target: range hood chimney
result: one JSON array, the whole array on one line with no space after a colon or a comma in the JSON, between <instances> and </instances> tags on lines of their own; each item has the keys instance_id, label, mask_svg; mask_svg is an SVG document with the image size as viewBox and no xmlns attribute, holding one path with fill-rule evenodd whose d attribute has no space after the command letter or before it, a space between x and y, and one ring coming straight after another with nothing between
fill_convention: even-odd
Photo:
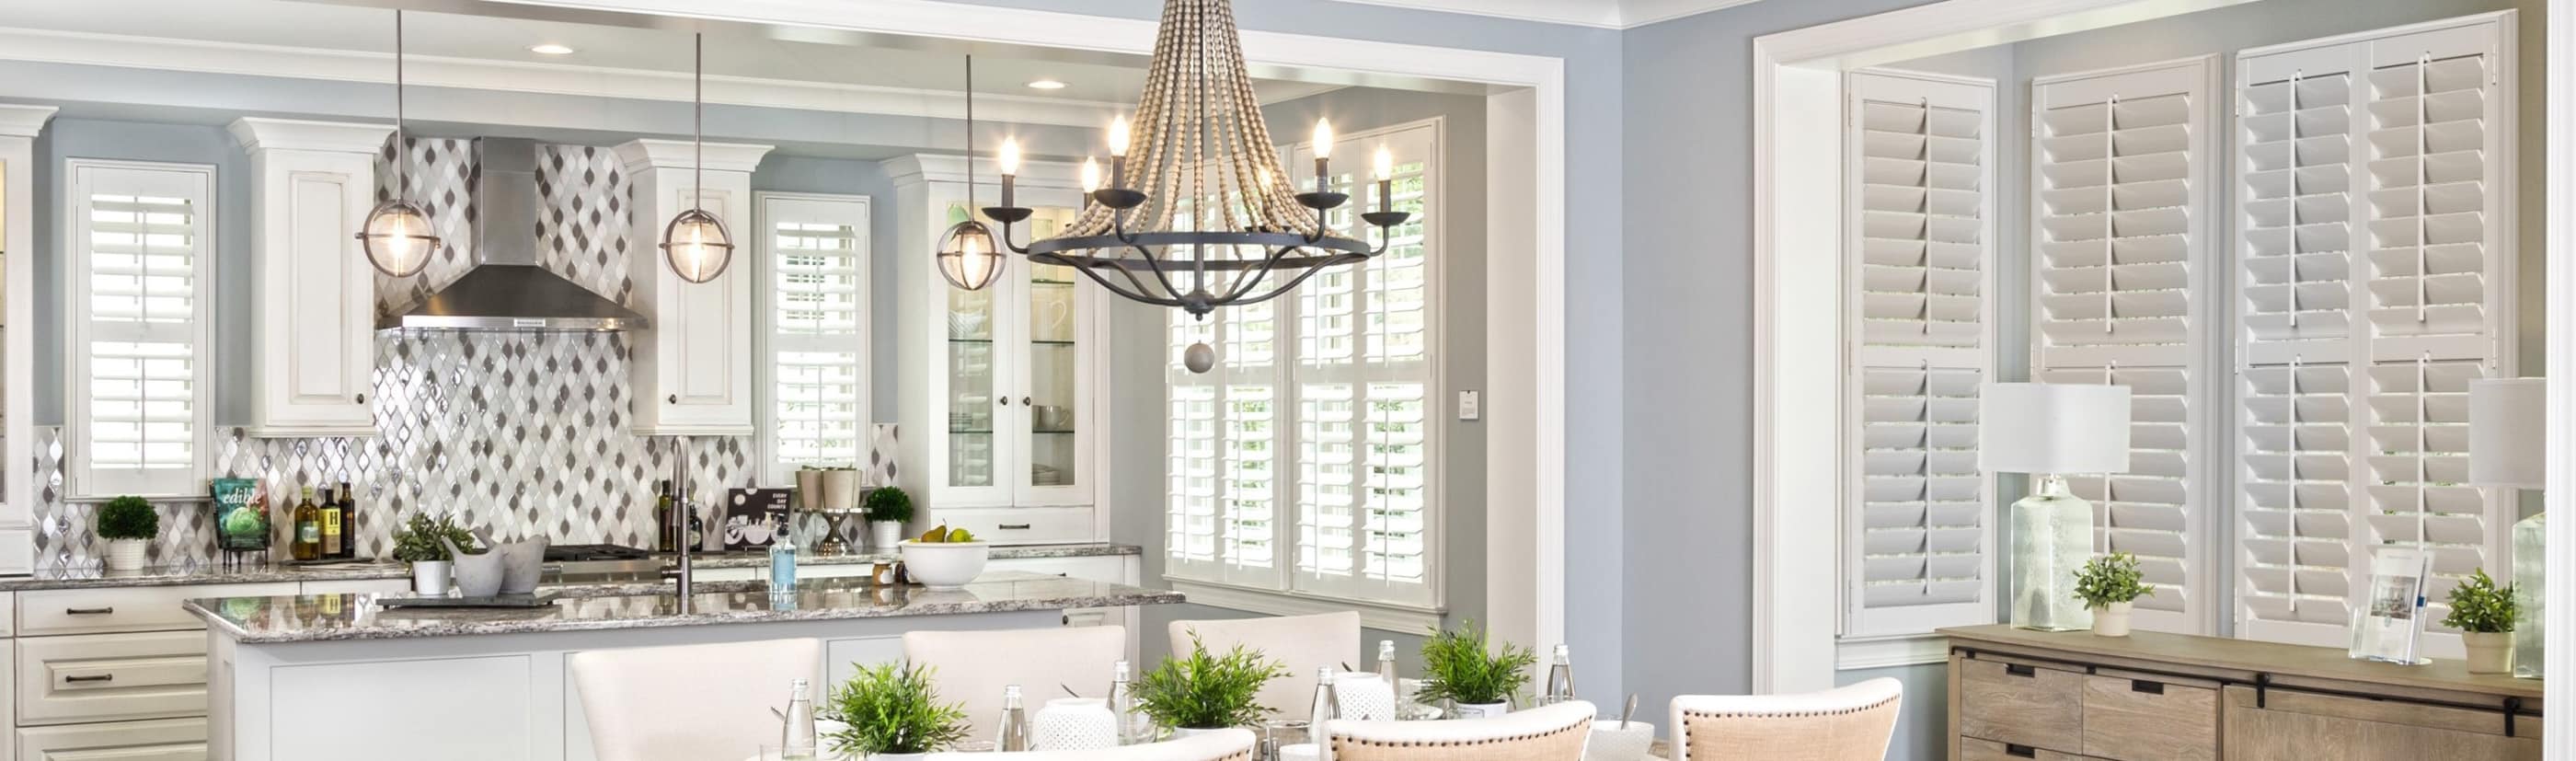
<instances>
[{"instance_id":1,"label":"range hood chimney","mask_svg":"<svg viewBox=\"0 0 2576 761\"><path fill-rule=\"evenodd\" d=\"M480 168L472 193L479 218L474 226L476 264L471 270L402 314L380 318L377 328L486 331L617 331L649 328L646 317L538 265L537 245L538 216L542 202L536 187L537 146L532 140L481 138L474 140Z\"/></svg>"}]
</instances>

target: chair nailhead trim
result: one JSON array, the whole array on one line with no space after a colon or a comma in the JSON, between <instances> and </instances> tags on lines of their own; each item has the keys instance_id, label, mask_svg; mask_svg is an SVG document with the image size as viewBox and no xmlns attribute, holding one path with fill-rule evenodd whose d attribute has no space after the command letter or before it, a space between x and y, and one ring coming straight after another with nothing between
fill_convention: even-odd
<instances>
[{"instance_id":1,"label":"chair nailhead trim","mask_svg":"<svg viewBox=\"0 0 2576 761\"><path fill-rule=\"evenodd\" d=\"M1420 740L1388 741L1335 735L1330 738L1337 752L1346 743L1369 747L1402 748L1425 747L1468 747L1531 740L1566 734L1578 730L1587 730L1592 720L1588 718L1575 724L1555 730L1533 734L1496 738L1486 738L1471 740L1446 740L1432 741Z\"/></svg>"},{"instance_id":2,"label":"chair nailhead trim","mask_svg":"<svg viewBox=\"0 0 2576 761\"><path fill-rule=\"evenodd\" d=\"M1778 713L1713 713L1684 710L1683 714L1686 724L1680 728L1681 735L1675 744L1685 749L1689 743L1691 727L1687 723L1687 719L1698 718L1808 718L1822 716L1834 716L1854 714L1881 708L1900 699L1900 695L1879 702L1859 707L1822 712ZM1678 748L1674 751L1677 757L1686 753L1684 749Z\"/></svg>"}]
</instances>

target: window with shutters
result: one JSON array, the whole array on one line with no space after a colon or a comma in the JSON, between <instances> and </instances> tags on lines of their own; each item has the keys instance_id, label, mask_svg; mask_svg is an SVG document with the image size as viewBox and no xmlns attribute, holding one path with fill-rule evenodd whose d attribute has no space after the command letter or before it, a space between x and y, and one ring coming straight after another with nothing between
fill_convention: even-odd
<instances>
[{"instance_id":1,"label":"window with shutters","mask_svg":"<svg viewBox=\"0 0 2576 761\"><path fill-rule=\"evenodd\" d=\"M1994 616L1990 479L1979 471L1976 454L1978 389L1992 374L1991 290L1993 82L1874 69L1850 74L1846 150L1850 196L1861 200L1847 224L1847 277L1854 328L1848 390L1847 477L1852 485L1844 501L1844 637L1859 639L1925 634L1935 627L1990 622Z\"/></svg>"},{"instance_id":2,"label":"window with shutters","mask_svg":"<svg viewBox=\"0 0 2576 761\"><path fill-rule=\"evenodd\" d=\"M2033 380L2047 383L2123 385L2132 390L2131 460L2123 474L2069 474L2071 490L2095 506L2096 550L2134 554L2156 593L2138 600L2134 623L2141 628L2192 634L2215 634L2213 522L2210 512L2206 403L2216 389L2206 368L2205 299L2209 289L2216 147L2216 60L2206 57L2035 79L2032 91Z\"/></svg>"},{"instance_id":3,"label":"window with shutters","mask_svg":"<svg viewBox=\"0 0 2576 761\"><path fill-rule=\"evenodd\" d=\"M2235 336L2239 366L2239 633L2254 638L2327 645L2344 645L2353 595L2366 588L2366 563L2374 547L2425 545L2434 557L2428 652L2439 658L2458 653L2458 639L2438 627L2447 590L2475 568L2505 569L2511 505L2466 484L2466 385L2475 378L2514 376L2514 16L2505 12L2250 51L2239 59L2240 323Z\"/></svg>"},{"instance_id":4,"label":"window with shutters","mask_svg":"<svg viewBox=\"0 0 2576 761\"><path fill-rule=\"evenodd\" d=\"M66 243L71 252L67 269L66 368L70 475L74 494L87 498L131 494L158 497L196 497L204 487L209 436L209 302L214 254L214 169L210 166L75 160L67 162Z\"/></svg>"},{"instance_id":5,"label":"window with shutters","mask_svg":"<svg viewBox=\"0 0 2576 761\"><path fill-rule=\"evenodd\" d=\"M1392 231L1385 253L1361 265L1328 269L1274 302L1219 309L1202 321L1174 310L1169 327L1167 450L1167 574L1178 579L1408 610L1439 608L1437 459L1436 294L1440 122L1435 120L1346 135L1337 145L1333 188L1353 198L1327 220L1336 229L1359 232L1358 210L1377 208L1377 185L1366 173L1381 146L1395 157L1391 204L1415 217ZM1182 367L1182 350L1201 341L1216 349L1216 367L1203 375ZM1302 146L1288 150L1289 167L1313 166L1312 152Z\"/></svg>"},{"instance_id":6,"label":"window with shutters","mask_svg":"<svg viewBox=\"0 0 2576 761\"><path fill-rule=\"evenodd\" d=\"M788 482L797 467L867 466L871 424L869 304L869 202L865 197L762 193L758 195L758 265L764 287L759 300L767 361L756 368L764 398L759 407L763 469L774 482Z\"/></svg>"}]
</instances>

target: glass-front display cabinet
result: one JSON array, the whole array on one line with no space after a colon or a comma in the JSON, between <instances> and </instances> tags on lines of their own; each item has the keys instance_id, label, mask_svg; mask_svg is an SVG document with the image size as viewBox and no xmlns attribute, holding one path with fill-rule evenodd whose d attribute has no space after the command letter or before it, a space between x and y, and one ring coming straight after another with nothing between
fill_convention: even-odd
<instances>
[{"instance_id":1,"label":"glass-front display cabinet","mask_svg":"<svg viewBox=\"0 0 2576 761\"><path fill-rule=\"evenodd\" d=\"M904 156L885 162L897 188L900 240L898 262L897 366L900 405L898 480L922 508L912 532L941 524L968 529L999 544L1104 541L1107 517L1093 509L1095 488L1106 465L1097 425L1105 353L1103 301L1110 296L1069 268L1037 265L1011 254L997 283L978 291L957 290L938 274L932 254L946 229L1000 200L989 162L979 166L975 197L969 198L962 156ZM1037 210L1014 237L1021 243L1053 235L1079 212L1074 166L1031 161L1018 179L1019 203Z\"/></svg>"}]
</instances>

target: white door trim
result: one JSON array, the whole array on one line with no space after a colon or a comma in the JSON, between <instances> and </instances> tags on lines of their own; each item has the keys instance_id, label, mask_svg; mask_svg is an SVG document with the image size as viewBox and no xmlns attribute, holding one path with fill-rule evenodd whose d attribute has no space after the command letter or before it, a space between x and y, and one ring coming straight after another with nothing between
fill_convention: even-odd
<instances>
[{"instance_id":1,"label":"white door trim","mask_svg":"<svg viewBox=\"0 0 2576 761\"><path fill-rule=\"evenodd\" d=\"M1532 268L1529 323L1489 320L1488 345L1534 346L1531 352L1494 352L1489 377L1533 377L1535 404L1525 436L1489 437L1489 449L1526 448L1535 455L1528 481L1535 518L1528 555L1488 554L1529 568L1536 581L1530 591L1534 625L1526 641L1541 647L1565 641L1566 374L1566 120L1563 58L1244 29L1241 35L1245 56L1252 63L1483 83L1503 88L1529 88L1520 97L1535 96L1535 153L1512 158L1531 165L1530 198L1489 197L1489 213L1529 214ZM1148 20L1001 8L940 0L498 0L514 4L796 26L1145 55L1151 53L1157 23ZM1494 489L1491 501L1500 503L1509 493ZM1517 411L1496 409L1487 419ZM1488 98L1514 98L1510 90Z\"/></svg>"},{"instance_id":2,"label":"white door trim","mask_svg":"<svg viewBox=\"0 0 2576 761\"><path fill-rule=\"evenodd\" d=\"M2546 206L2546 315L2548 400L2546 509L2561 516L2550 524L2547 534L2545 588L2565 590L2576 586L2576 520L2566 515L2571 495L2576 497L2576 468L2567 467L2568 448L2576 442L2576 366L2576 218L2564 200L2576 191L2576 106L2568 103L2568 94L2576 91L2576 58L2567 54L2576 47L2576 0L2551 0L2545 16L2547 48L2546 146L2547 202ZM2576 605L2552 604L2545 609L2545 697L2576 701L2576 634ZM2576 712L2561 711L2545 714L2543 738L2550 738L2548 758L2566 758L2568 744L2576 741Z\"/></svg>"},{"instance_id":3,"label":"white door trim","mask_svg":"<svg viewBox=\"0 0 2576 761\"><path fill-rule=\"evenodd\" d=\"M1838 512L1813 503L1841 499L1836 467L1839 426L1814 423L1842 419L1837 391L1849 349L1843 345L1839 241L1843 72L1851 68L2150 19L2255 0L1950 0L1756 38L1753 45L1755 282L1754 557L1752 689L1756 694L1833 688L1838 660L1837 606L1815 601L1839 599L1836 552Z\"/></svg>"}]
</instances>

